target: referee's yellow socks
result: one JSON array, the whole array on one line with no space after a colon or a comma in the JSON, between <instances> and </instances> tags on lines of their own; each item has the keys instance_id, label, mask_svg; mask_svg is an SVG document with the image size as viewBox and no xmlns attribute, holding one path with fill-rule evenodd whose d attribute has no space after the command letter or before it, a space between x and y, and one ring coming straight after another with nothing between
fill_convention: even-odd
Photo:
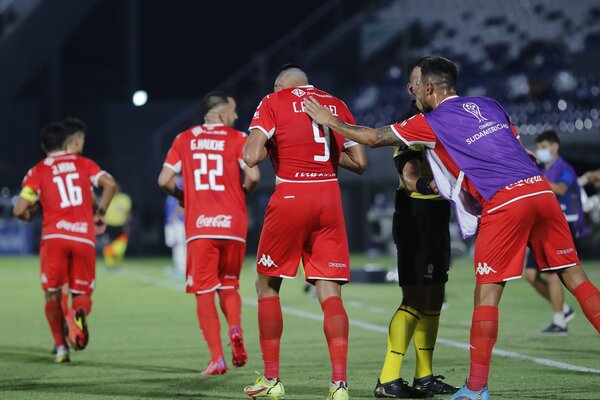
<instances>
[{"instance_id":1,"label":"referee's yellow socks","mask_svg":"<svg viewBox=\"0 0 600 400\"><path fill-rule=\"evenodd\" d=\"M380 378L380 383L386 383L400 378L400 372L405 353L412 338L416 328L420 320L419 312L409 306L401 305L392 318L389 325L388 334L388 346Z\"/></svg>"},{"instance_id":2,"label":"referee's yellow socks","mask_svg":"<svg viewBox=\"0 0 600 400\"><path fill-rule=\"evenodd\" d=\"M433 353L437 337L439 324L440 312L438 311L428 311L423 313L418 313L420 319L414 331L413 340L416 356L416 363L415 378L417 379L431 375L432 375L432 363Z\"/></svg>"}]
</instances>

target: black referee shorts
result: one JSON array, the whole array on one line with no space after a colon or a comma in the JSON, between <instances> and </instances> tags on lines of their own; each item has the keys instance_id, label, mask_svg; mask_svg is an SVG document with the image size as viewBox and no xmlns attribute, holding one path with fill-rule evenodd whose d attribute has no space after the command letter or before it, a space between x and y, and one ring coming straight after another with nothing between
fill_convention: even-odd
<instances>
[{"instance_id":1,"label":"black referee shorts","mask_svg":"<svg viewBox=\"0 0 600 400\"><path fill-rule=\"evenodd\" d=\"M447 283L450 260L450 235L449 231L450 205L447 201L419 199L412 198L403 190L399 189L396 193L395 211L393 219L393 237L398 251L398 265L399 285L424 285L422 286Z\"/></svg>"},{"instance_id":2,"label":"black referee shorts","mask_svg":"<svg viewBox=\"0 0 600 400\"><path fill-rule=\"evenodd\" d=\"M106 233L108 237L110 242L111 242L115 240L124 233L124 226L113 226L107 225L106 229Z\"/></svg>"}]
</instances>

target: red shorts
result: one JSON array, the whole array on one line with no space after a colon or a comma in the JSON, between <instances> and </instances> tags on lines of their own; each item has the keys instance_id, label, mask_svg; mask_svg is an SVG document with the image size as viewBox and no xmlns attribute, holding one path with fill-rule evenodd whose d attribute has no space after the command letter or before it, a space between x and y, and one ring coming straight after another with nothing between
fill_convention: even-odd
<instances>
[{"instance_id":1,"label":"red shorts","mask_svg":"<svg viewBox=\"0 0 600 400\"><path fill-rule=\"evenodd\" d=\"M91 295L95 286L95 268L96 256L95 247L89 244L67 239L57 238L42 240L40 246L40 255L41 277L42 288L46 291L56 291L61 290L62 286L68 283L71 293Z\"/></svg>"},{"instance_id":2,"label":"red shorts","mask_svg":"<svg viewBox=\"0 0 600 400\"><path fill-rule=\"evenodd\" d=\"M548 271L571 267L580 264L569 227L557 199L545 178L533 177L508 186L496 193L492 199L484 204L475 251L474 265L477 283L495 283L520 278L522 273L526 248L530 247L534 253L539 271Z\"/></svg>"},{"instance_id":3,"label":"red shorts","mask_svg":"<svg viewBox=\"0 0 600 400\"><path fill-rule=\"evenodd\" d=\"M245 243L237 240L213 239L206 239L202 238L193 240L187 243L186 270L186 293L200 294L207 293L217 290L234 289L239 289L239 278L244 258L246 245Z\"/></svg>"},{"instance_id":4,"label":"red shorts","mask_svg":"<svg viewBox=\"0 0 600 400\"><path fill-rule=\"evenodd\" d=\"M327 280L348 282L350 277L349 253L339 186L337 181L313 183L281 183L277 185L267 207L257 254L257 272L264 275L286 278L295 277L301 258L304 267L305 279L311 284L318 280Z\"/></svg>"}]
</instances>

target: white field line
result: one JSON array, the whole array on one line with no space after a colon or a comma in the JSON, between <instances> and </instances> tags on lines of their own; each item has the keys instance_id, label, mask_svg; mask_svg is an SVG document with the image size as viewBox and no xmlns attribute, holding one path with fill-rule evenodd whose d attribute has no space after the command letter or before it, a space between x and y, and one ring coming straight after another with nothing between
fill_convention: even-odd
<instances>
[{"instance_id":1,"label":"white field line","mask_svg":"<svg viewBox=\"0 0 600 400\"><path fill-rule=\"evenodd\" d=\"M514 359L530 361L537 364L553 368L571 371L600 374L600 370L571 364L545 358L536 357L500 349L494 348L493 355ZM142 283L179 291L183 292L184 288L184 282L179 283L159 279L135 273L125 270L120 270L118 275ZM318 322L323 322L322 314L318 314L289 307L282 307L282 311L287 314ZM350 319L350 325L369 331L381 333L388 333L387 327L353 319ZM469 343L460 342L437 337L437 343L451 347L467 350L470 348ZM257 303L256 299L243 298L244 304L256 307Z\"/></svg>"}]
</instances>

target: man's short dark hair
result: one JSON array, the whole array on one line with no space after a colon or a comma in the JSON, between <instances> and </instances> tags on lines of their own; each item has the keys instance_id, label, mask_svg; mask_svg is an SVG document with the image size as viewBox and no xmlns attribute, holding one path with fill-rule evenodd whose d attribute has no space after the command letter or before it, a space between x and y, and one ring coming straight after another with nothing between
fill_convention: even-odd
<instances>
[{"instance_id":1,"label":"man's short dark hair","mask_svg":"<svg viewBox=\"0 0 600 400\"><path fill-rule=\"evenodd\" d=\"M429 56L423 56L416 59L409 63L407 71L409 77L413 70L413 69L417 67L421 67L423 61L431 57Z\"/></svg>"},{"instance_id":2,"label":"man's short dark hair","mask_svg":"<svg viewBox=\"0 0 600 400\"><path fill-rule=\"evenodd\" d=\"M40 138L41 144L44 150L48 153L62 149L67 136L65 128L62 124L58 123L51 123L41 128Z\"/></svg>"},{"instance_id":3,"label":"man's short dark hair","mask_svg":"<svg viewBox=\"0 0 600 400\"><path fill-rule=\"evenodd\" d=\"M547 141L550 143L555 143L560 145L560 140L558 135L556 131L554 130L546 130L536 137L535 142L536 144L542 142Z\"/></svg>"},{"instance_id":4,"label":"man's short dark hair","mask_svg":"<svg viewBox=\"0 0 600 400\"><path fill-rule=\"evenodd\" d=\"M275 71L274 81L276 81L279 76L285 71L291 69L298 69L303 71L303 70L299 65L292 63L287 63L278 68L276 72Z\"/></svg>"},{"instance_id":5,"label":"man's short dark hair","mask_svg":"<svg viewBox=\"0 0 600 400\"><path fill-rule=\"evenodd\" d=\"M420 64L421 70L421 79L430 79L439 85L445 86L448 89L454 89L457 81L458 69L455 63L443 57L435 56L431 56L429 57L424 57Z\"/></svg>"},{"instance_id":6,"label":"man's short dark hair","mask_svg":"<svg viewBox=\"0 0 600 400\"><path fill-rule=\"evenodd\" d=\"M206 95L203 99L201 105L201 112L203 117L207 115L211 110L218 106L229 103L229 98L231 96L224 92L211 92Z\"/></svg>"},{"instance_id":7,"label":"man's short dark hair","mask_svg":"<svg viewBox=\"0 0 600 400\"><path fill-rule=\"evenodd\" d=\"M81 120L77 118L66 118L62 123L66 131L67 138L68 137L80 132L86 135L87 131L87 127L85 123Z\"/></svg>"}]
</instances>

